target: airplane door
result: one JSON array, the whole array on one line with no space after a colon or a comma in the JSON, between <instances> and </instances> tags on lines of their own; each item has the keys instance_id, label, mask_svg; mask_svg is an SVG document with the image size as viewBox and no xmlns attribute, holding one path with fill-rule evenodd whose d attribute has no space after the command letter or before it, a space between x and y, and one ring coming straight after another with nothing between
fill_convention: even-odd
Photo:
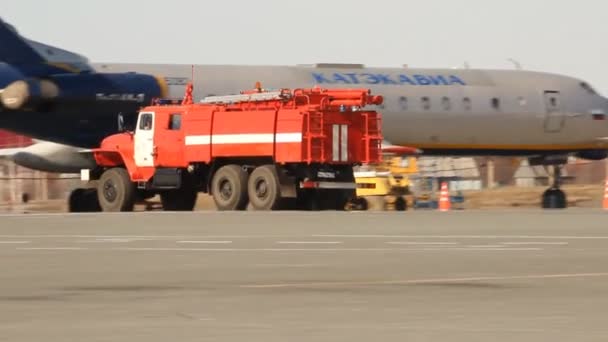
<instances>
[{"instance_id":1,"label":"airplane door","mask_svg":"<svg viewBox=\"0 0 608 342\"><path fill-rule=\"evenodd\" d=\"M134 139L134 154L135 164L139 167L154 167L154 113L142 113L139 117L136 133Z\"/></svg>"},{"instance_id":2,"label":"airplane door","mask_svg":"<svg viewBox=\"0 0 608 342\"><path fill-rule=\"evenodd\" d=\"M560 93L556 91L544 91L544 100L546 108L545 131L548 132L560 132L564 125L565 117L563 111L561 107L561 100Z\"/></svg>"}]
</instances>

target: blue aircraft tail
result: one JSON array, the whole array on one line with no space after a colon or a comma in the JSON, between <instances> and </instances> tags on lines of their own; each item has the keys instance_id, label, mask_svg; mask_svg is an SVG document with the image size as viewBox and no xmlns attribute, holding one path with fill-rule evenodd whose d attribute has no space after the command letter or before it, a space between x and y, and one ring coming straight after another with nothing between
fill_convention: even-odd
<instances>
[{"instance_id":1,"label":"blue aircraft tail","mask_svg":"<svg viewBox=\"0 0 608 342\"><path fill-rule=\"evenodd\" d=\"M93 69L85 58L74 53L41 43L29 40L21 36L13 26L5 22L0 17L0 61L10 65L17 69L25 75L32 76L72 73L94 72Z\"/></svg>"}]
</instances>

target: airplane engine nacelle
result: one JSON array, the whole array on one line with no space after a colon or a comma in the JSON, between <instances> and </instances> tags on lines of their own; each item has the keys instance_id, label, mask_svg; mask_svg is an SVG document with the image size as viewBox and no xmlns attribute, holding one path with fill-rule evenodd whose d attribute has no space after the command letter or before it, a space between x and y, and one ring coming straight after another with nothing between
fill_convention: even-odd
<instances>
[{"instance_id":1,"label":"airplane engine nacelle","mask_svg":"<svg viewBox=\"0 0 608 342\"><path fill-rule=\"evenodd\" d=\"M125 74L64 74L50 77L45 79L31 78L14 81L5 88L2 94L2 105L8 109L15 110L47 112L59 107L64 111L72 109L82 111L87 105L106 106L119 106L121 111L136 111L142 106L150 103L152 99L166 96L167 88L163 79L148 75L129 73Z\"/></svg>"},{"instance_id":2,"label":"airplane engine nacelle","mask_svg":"<svg viewBox=\"0 0 608 342\"><path fill-rule=\"evenodd\" d=\"M594 161L606 159L608 156L608 151L606 150L596 150L592 151L585 151L577 153L576 156L577 158L589 160L594 160Z\"/></svg>"},{"instance_id":3,"label":"airplane engine nacelle","mask_svg":"<svg viewBox=\"0 0 608 342\"><path fill-rule=\"evenodd\" d=\"M2 105L6 108L12 110L33 110L40 107L45 104L50 103L59 93L57 86L52 82L48 80L38 80L28 79L26 80L18 80L12 83L5 88L2 94Z\"/></svg>"},{"instance_id":4,"label":"airplane engine nacelle","mask_svg":"<svg viewBox=\"0 0 608 342\"><path fill-rule=\"evenodd\" d=\"M5 63L0 63L0 100L2 99L2 95L4 92L5 87L14 82L22 78L23 77L21 73L9 65ZM0 110L5 106L1 103L4 101L0 101Z\"/></svg>"},{"instance_id":5,"label":"airplane engine nacelle","mask_svg":"<svg viewBox=\"0 0 608 342\"><path fill-rule=\"evenodd\" d=\"M5 63L0 62L0 89L3 89L8 85L13 82L22 78L23 77L21 73L17 70L9 65Z\"/></svg>"},{"instance_id":6,"label":"airplane engine nacelle","mask_svg":"<svg viewBox=\"0 0 608 342\"><path fill-rule=\"evenodd\" d=\"M85 153L80 153L78 148L46 141L37 143L26 148L12 156L12 161L16 164L31 169L45 172L58 173L79 173L81 169L91 169L96 167L96 163L91 154Z\"/></svg>"}]
</instances>

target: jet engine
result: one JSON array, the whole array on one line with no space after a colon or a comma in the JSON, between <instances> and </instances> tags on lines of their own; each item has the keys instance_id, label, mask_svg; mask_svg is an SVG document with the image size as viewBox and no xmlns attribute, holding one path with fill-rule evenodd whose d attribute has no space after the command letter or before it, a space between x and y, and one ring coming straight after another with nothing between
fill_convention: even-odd
<instances>
[{"instance_id":1,"label":"jet engine","mask_svg":"<svg viewBox=\"0 0 608 342\"><path fill-rule=\"evenodd\" d=\"M88 105L94 105L109 108L119 106L121 111L135 111L142 106L149 103L154 98L166 96L167 88L164 80L150 75L131 73L109 74L65 74L49 76L45 78L27 78L15 80L6 86L1 94L1 103L4 108L15 111L25 111L48 112L55 109L64 111L77 110L81 112Z\"/></svg>"}]
</instances>

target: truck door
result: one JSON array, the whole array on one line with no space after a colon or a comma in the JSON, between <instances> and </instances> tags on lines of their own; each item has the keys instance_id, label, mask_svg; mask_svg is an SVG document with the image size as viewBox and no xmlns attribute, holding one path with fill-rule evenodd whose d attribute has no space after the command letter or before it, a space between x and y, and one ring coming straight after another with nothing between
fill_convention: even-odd
<instances>
[{"instance_id":1,"label":"truck door","mask_svg":"<svg viewBox=\"0 0 608 342\"><path fill-rule=\"evenodd\" d=\"M135 164L139 167L154 167L154 118L155 114L151 112L140 113L134 139L134 154Z\"/></svg>"},{"instance_id":2,"label":"truck door","mask_svg":"<svg viewBox=\"0 0 608 342\"><path fill-rule=\"evenodd\" d=\"M157 116L156 120L157 126L155 130L156 134L155 139L159 141L163 142L157 145L157 153L155 162L155 166L160 167L185 167L187 164L184 159L184 141L182 127L182 113L177 112L167 115Z\"/></svg>"},{"instance_id":3,"label":"truck door","mask_svg":"<svg viewBox=\"0 0 608 342\"><path fill-rule=\"evenodd\" d=\"M546 132L559 132L563 128L565 119L563 111L561 107L561 102L560 93L557 91L544 91L544 100L546 108L545 129Z\"/></svg>"}]
</instances>

